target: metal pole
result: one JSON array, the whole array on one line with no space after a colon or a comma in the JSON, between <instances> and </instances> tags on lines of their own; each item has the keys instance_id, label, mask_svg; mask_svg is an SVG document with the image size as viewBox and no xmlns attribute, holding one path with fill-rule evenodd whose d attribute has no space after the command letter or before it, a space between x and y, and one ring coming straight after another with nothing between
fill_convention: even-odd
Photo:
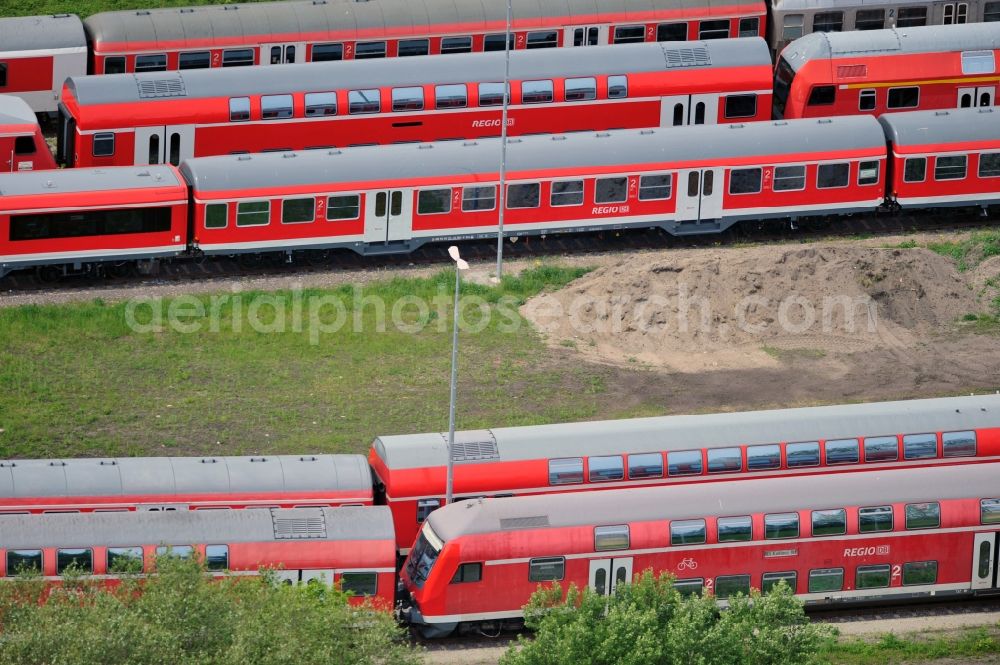
<instances>
[{"instance_id":1,"label":"metal pole","mask_svg":"<svg viewBox=\"0 0 1000 665\"><path fill-rule=\"evenodd\" d=\"M507 123L509 100L510 74L510 57L512 18L512 7L511 0L507 0L506 34L505 49L505 69L501 125L501 158L498 203L499 215L497 246L497 259L496 278L498 282L502 279L503 242L504 236L503 232L504 222L506 170L507 137L508 133Z\"/></svg>"},{"instance_id":2,"label":"metal pole","mask_svg":"<svg viewBox=\"0 0 1000 665\"><path fill-rule=\"evenodd\" d=\"M456 392L457 382L457 365L459 304L460 270L457 264L455 270L456 274L453 321L453 340L451 366L449 421L449 431L447 455L446 498L446 504L451 504L453 492L453 457L452 452L454 443L455 433Z\"/></svg>"}]
</instances>

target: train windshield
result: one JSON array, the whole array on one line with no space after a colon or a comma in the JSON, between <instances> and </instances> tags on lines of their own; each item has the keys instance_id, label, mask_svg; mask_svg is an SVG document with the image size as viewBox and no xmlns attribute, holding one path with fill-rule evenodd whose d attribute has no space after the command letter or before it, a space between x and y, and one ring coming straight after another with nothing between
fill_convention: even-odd
<instances>
[{"instance_id":1,"label":"train windshield","mask_svg":"<svg viewBox=\"0 0 1000 665\"><path fill-rule=\"evenodd\" d=\"M777 66L775 72L773 94L773 110L774 118L779 119L783 118L784 113L790 90L795 73L791 66L783 57L779 57Z\"/></svg>"},{"instance_id":2,"label":"train windshield","mask_svg":"<svg viewBox=\"0 0 1000 665\"><path fill-rule=\"evenodd\" d=\"M443 546L443 542L438 538L431 528L429 523L425 523L415 545L409 554L406 566L406 571L413 584L418 588L422 588Z\"/></svg>"}]
</instances>

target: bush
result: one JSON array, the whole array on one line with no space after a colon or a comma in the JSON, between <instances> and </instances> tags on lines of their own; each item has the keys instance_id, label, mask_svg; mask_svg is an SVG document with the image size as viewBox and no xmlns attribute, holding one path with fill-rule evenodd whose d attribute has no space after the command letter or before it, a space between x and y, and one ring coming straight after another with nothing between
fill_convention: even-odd
<instances>
[{"instance_id":1,"label":"bush","mask_svg":"<svg viewBox=\"0 0 1000 665\"><path fill-rule=\"evenodd\" d=\"M647 569L633 584L620 586L612 597L600 596L588 588L582 590L570 585L565 598L559 585L539 589L525 607L527 626L535 632L533 639L521 637L502 658L501 665L557 665L571 662L598 665L730 665L737 663L760 665L798 665L816 660L818 650L830 635L827 628L811 624L805 615L801 603L783 582L765 596L754 589L749 597L741 595L729 599L729 609L721 611L712 595L683 597L672 585L674 577L665 574L657 578Z\"/></svg>"}]
</instances>

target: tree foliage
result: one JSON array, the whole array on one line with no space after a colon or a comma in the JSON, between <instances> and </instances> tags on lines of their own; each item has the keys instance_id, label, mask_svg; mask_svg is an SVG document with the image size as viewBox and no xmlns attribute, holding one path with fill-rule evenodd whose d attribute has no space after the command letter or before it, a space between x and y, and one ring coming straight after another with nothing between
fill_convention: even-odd
<instances>
[{"instance_id":1,"label":"tree foliage","mask_svg":"<svg viewBox=\"0 0 1000 665\"><path fill-rule=\"evenodd\" d=\"M421 662L417 652L404 642L404 634L389 614L368 606L350 607L345 593L322 586L290 586L277 584L271 576L229 576L213 581L199 562L168 557L157 560L158 574L147 578L125 575L121 584L111 590L85 576L68 575L62 586L48 589L41 579L28 577L0 584L0 665L89 665L97 662L126 665L303 665L336 663L340 665L409 665Z\"/></svg>"},{"instance_id":2,"label":"tree foliage","mask_svg":"<svg viewBox=\"0 0 1000 665\"><path fill-rule=\"evenodd\" d=\"M798 665L815 661L821 645L829 638L828 628L809 623L800 602L783 582L765 596L753 589L750 596L728 598L729 608L721 611L713 596L682 596L673 586L673 577L667 574L657 577L648 569L633 584L620 586L611 598L571 585L564 599L560 585L539 589L525 607L526 625L536 633L530 638L521 637L502 658L501 665L559 665L570 662L597 665L730 665L737 663L752 665Z\"/></svg>"}]
</instances>

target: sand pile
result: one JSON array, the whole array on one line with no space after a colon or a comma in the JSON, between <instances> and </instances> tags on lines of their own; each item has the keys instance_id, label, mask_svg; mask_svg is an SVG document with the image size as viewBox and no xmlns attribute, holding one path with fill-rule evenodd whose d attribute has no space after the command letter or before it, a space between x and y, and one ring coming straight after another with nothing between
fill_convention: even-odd
<instances>
[{"instance_id":1,"label":"sand pile","mask_svg":"<svg viewBox=\"0 0 1000 665\"><path fill-rule=\"evenodd\" d=\"M574 348L591 359L617 363L643 363L683 371L775 366L787 353L818 357L888 348L912 347L932 340L937 334L951 329L963 315L981 311L984 292L981 283L991 271L987 264L969 276L957 271L953 262L926 249L889 249L846 245L832 246L743 248L664 253L645 260L627 259L599 269L558 292L537 297L525 305L522 313L540 329L552 344Z\"/></svg>"}]
</instances>

